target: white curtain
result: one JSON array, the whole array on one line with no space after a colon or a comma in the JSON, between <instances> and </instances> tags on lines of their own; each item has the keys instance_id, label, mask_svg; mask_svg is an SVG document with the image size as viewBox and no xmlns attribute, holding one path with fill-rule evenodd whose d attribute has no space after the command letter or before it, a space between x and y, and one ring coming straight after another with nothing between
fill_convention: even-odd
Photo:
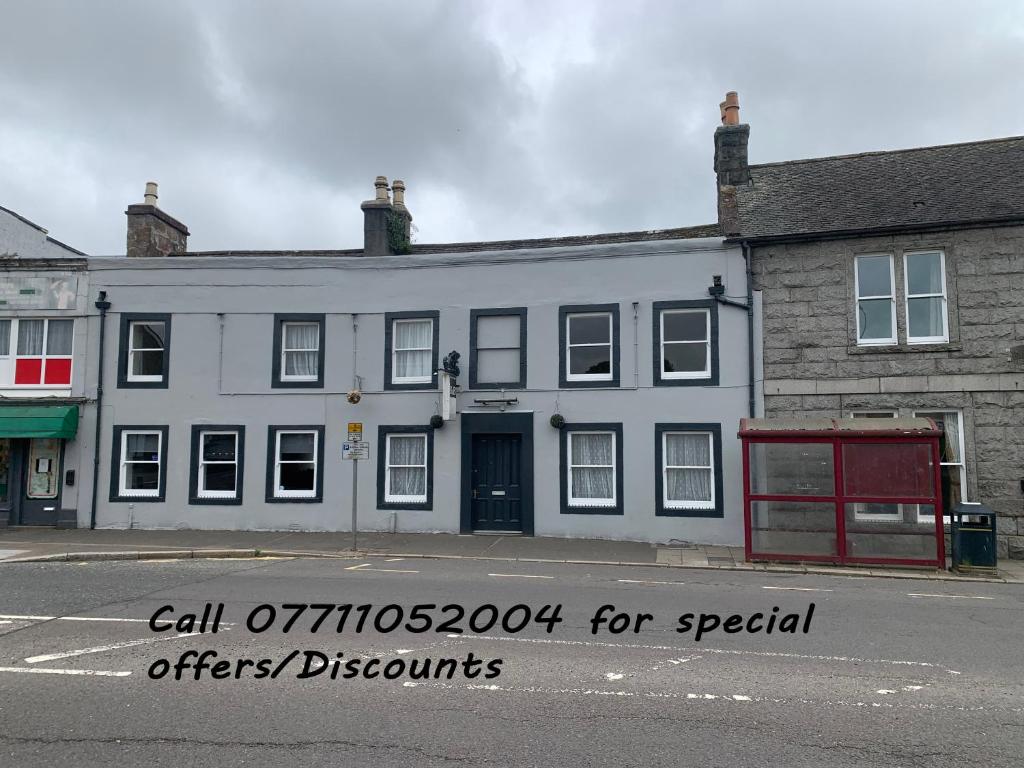
<instances>
[{"instance_id":1,"label":"white curtain","mask_svg":"<svg viewBox=\"0 0 1024 768\"><path fill-rule=\"evenodd\" d=\"M50 320L47 335L47 355L72 355L73 320Z\"/></svg>"},{"instance_id":2,"label":"white curtain","mask_svg":"<svg viewBox=\"0 0 1024 768\"><path fill-rule=\"evenodd\" d=\"M577 498L609 499L614 497L614 455L612 434L604 433L570 433L572 476L572 497Z\"/></svg>"},{"instance_id":3,"label":"white curtain","mask_svg":"<svg viewBox=\"0 0 1024 768\"><path fill-rule=\"evenodd\" d=\"M391 435L389 439L389 493L398 496L422 496L426 494L426 439L419 435Z\"/></svg>"},{"instance_id":4,"label":"white curtain","mask_svg":"<svg viewBox=\"0 0 1024 768\"><path fill-rule=\"evenodd\" d=\"M393 345L395 352L395 370L392 375L399 378L430 376L432 341L432 320L420 321L396 321L394 325Z\"/></svg>"},{"instance_id":5,"label":"white curtain","mask_svg":"<svg viewBox=\"0 0 1024 768\"><path fill-rule=\"evenodd\" d=\"M44 320L23 320L19 320L18 343L17 353L20 355L30 355L41 356L43 351L43 346Z\"/></svg>"},{"instance_id":6,"label":"white curtain","mask_svg":"<svg viewBox=\"0 0 1024 768\"><path fill-rule=\"evenodd\" d=\"M285 353L285 376L303 376L314 377L318 375L319 326L315 324L285 324L284 329L285 337L284 341Z\"/></svg>"},{"instance_id":7,"label":"white curtain","mask_svg":"<svg viewBox=\"0 0 1024 768\"><path fill-rule=\"evenodd\" d=\"M669 501L710 501L712 497L711 488L712 474L711 467L711 441L708 435L698 434L667 434L665 438L666 496ZM695 467L709 467L708 469L696 468L676 469L680 466Z\"/></svg>"}]
</instances>

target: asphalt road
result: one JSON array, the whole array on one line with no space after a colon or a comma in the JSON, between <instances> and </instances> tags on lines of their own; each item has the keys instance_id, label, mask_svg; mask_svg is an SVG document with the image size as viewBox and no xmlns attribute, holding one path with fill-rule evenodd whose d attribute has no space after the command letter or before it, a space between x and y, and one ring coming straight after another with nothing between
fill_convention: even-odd
<instances>
[{"instance_id":1,"label":"asphalt road","mask_svg":"<svg viewBox=\"0 0 1024 768\"><path fill-rule=\"evenodd\" d=\"M363 563L349 560L244 560L0 565L0 765L311 766L786 766L1019 766L1024 764L1024 589L1016 585L475 561L377 559ZM694 631L676 633L681 614L708 614L771 615L777 606L779 617L796 612L796 634L711 631L697 642ZM175 617L201 612L206 603L224 603L223 627L216 633L152 632L148 620L160 606L172 605ZM465 618L437 632L437 624L456 612L426 611L411 620L414 604L496 605L498 626L488 628L490 608L477 613L475 634ZM194 655L178 681L172 666L189 650L212 650L229 665L228 679L194 678ZM295 611L280 608L283 603L372 605L361 633L354 631L359 609L350 610L343 633L335 632L342 611L321 609L300 613L287 634L280 630ZM448 658L464 663L471 653L483 663L441 678L411 679L408 672ZM594 635L590 619L606 604L629 616L627 631L613 635L604 623ZM298 679L306 650L323 652L332 661L314 677ZM273 625L258 634L246 628L246 619L268 620L264 602L279 607ZM551 632L534 618L544 605L563 606ZM277 677L256 678L260 658L272 670L296 651ZM168 659L167 675L156 681L147 672L159 659ZM387 604L399 604L405 614L398 629L384 633L398 612ZM486 664L499 659L500 674L485 679ZM515 604L530 606L531 621L514 633L526 613ZM815 606L808 633L801 632L811 602ZM652 615L635 633L635 613ZM239 658L254 660L233 678ZM343 679L350 659L358 676ZM402 625L426 626L430 631L413 633Z\"/></svg>"}]
</instances>

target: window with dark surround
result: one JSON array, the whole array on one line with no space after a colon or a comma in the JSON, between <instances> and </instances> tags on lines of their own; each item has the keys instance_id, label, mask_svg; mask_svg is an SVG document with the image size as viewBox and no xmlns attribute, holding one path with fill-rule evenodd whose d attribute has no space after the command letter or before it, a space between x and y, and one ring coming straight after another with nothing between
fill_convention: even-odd
<instances>
[{"instance_id":1,"label":"window with dark surround","mask_svg":"<svg viewBox=\"0 0 1024 768\"><path fill-rule=\"evenodd\" d=\"M318 503L322 501L323 489L324 437L324 425L270 425L268 431L266 481L266 502L271 503Z\"/></svg>"},{"instance_id":2,"label":"window with dark surround","mask_svg":"<svg viewBox=\"0 0 1024 768\"><path fill-rule=\"evenodd\" d=\"M378 429L377 462L377 508L399 510L432 510L433 486L433 429L428 426L394 425L380 425Z\"/></svg>"},{"instance_id":3,"label":"window with dark surround","mask_svg":"<svg viewBox=\"0 0 1024 768\"><path fill-rule=\"evenodd\" d=\"M143 388L166 389L169 383L169 357L171 345L171 314L122 313L120 319L118 376L117 388Z\"/></svg>"},{"instance_id":4,"label":"window with dark surround","mask_svg":"<svg viewBox=\"0 0 1024 768\"><path fill-rule=\"evenodd\" d=\"M241 425L204 425L192 425L189 494L189 503L195 505L240 505L243 499L243 482L245 451L245 427Z\"/></svg>"},{"instance_id":5,"label":"window with dark surround","mask_svg":"<svg viewBox=\"0 0 1024 768\"><path fill-rule=\"evenodd\" d=\"M505 388L526 388L527 344L527 309L523 307L512 308L472 309L470 315L470 340L469 385L470 389Z\"/></svg>"},{"instance_id":6,"label":"window with dark surround","mask_svg":"<svg viewBox=\"0 0 1024 768\"><path fill-rule=\"evenodd\" d=\"M165 425L114 425L112 439L110 491L109 500L113 502L165 502L169 427Z\"/></svg>"},{"instance_id":7,"label":"window with dark surround","mask_svg":"<svg viewBox=\"0 0 1024 768\"><path fill-rule=\"evenodd\" d=\"M719 518L724 517L722 462L721 425L717 423L656 423L655 428L655 458L656 516L702 517Z\"/></svg>"},{"instance_id":8,"label":"window with dark surround","mask_svg":"<svg viewBox=\"0 0 1024 768\"><path fill-rule=\"evenodd\" d=\"M568 305L559 307L559 384L560 388L619 387L620 377L619 304L600 304L596 305Z\"/></svg>"},{"instance_id":9,"label":"window with dark surround","mask_svg":"<svg viewBox=\"0 0 1024 768\"><path fill-rule=\"evenodd\" d=\"M653 379L655 386L717 386L719 382L719 346L718 303L712 300L691 300L687 301L655 301L652 306Z\"/></svg>"},{"instance_id":10,"label":"window with dark surround","mask_svg":"<svg viewBox=\"0 0 1024 768\"><path fill-rule=\"evenodd\" d=\"M560 510L562 514L598 514L623 515L623 431L621 423L574 423L564 425L560 432Z\"/></svg>"},{"instance_id":11,"label":"window with dark surround","mask_svg":"<svg viewBox=\"0 0 1024 768\"><path fill-rule=\"evenodd\" d=\"M324 388L325 338L325 314L287 314L274 314L274 326L272 371L272 388Z\"/></svg>"},{"instance_id":12,"label":"window with dark surround","mask_svg":"<svg viewBox=\"0 0 1024 768\"><path fill-rule=\"evenodd\" d=\"M428 390L437 388L438 349L439 343L439 311L434 310L390 312L385 314L385 361L384 390Z\"/></svg>"}]
</instances>

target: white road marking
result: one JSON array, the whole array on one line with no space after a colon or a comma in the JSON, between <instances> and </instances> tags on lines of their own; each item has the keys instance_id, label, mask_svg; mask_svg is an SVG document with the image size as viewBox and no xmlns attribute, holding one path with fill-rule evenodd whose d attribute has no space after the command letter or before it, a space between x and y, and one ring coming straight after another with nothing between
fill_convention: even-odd
<instances>
[{"instance_id":1,"label":"white road marking","mask_svg":"<svg viewBox=\"0 0 1024 768\"><path fill-rule=\"evenodd\" d=\"M492 577L500 577L523 578L548 579L553 579L553 576L543 575L519 574L512 574L491 573L487 574Z\"/></svg>"},{"instance_id":2,"label":"white road marking","mask_svg":"<svg viewBox=\"0 0 1024 768\"><path fill-rule=\"evenodd\" d=\"M31 664L56 660L94 653L98 653L130 647L193 636L202 633L184 633L167 637L147 638L104 645L83 649L41 655L25 658L25 662Z\"/></svg>"},{"instance_id":3,"label":"white road marking","mask_svg":"<svg viewBox=\"0 0 1024 768\"><path fill-rule=\"evenodd\" d=\"M380 568L361 568L360 571L363 572L369 571L395 573L416 574L421 571L415 570L396 569Z\"/></svg>"},{"instance_id":4,"label":"white road marking","mask_svg":"<svg viewBox=\"0 0 1024 768\"><path fill-rule=\"evenodd\" d=\"M605 674L605 678L609 680L609 681L613 681L623 679L624 675L621 673L616 673L610 672Z\"/></svg>"},{"instance_id":5,"label":"white road marking","mask_svg":"<svg viewBox=\"0 0 1024 768\"><path fill-rule=\"evenodd\" d=\"M397 562L402 561L406 558L391 558L384 560L384 562Z\"/></svg>"},{"instance_id":6,"label":"white road marking","mask_svg":"<svg viewBox=\"0 0 1024 768\"><path fill-rule=\"evenodd\" d=\"M659 581L645 580L623 579L616 580L621 583L647 584L662 585L682 585L686 582L676 581Z\"/></svg>"},{"instance_id":7,"label":"white road marking","mask_svg":"<svg viewBox=\"0 0 1024 768\"><path fill-rule=\"evenodd\" d=\"M984 596L961 595L947 594L919 593L908 593L908 596L917 598L926 597L961 599L970 599L993 600L996 598Z\"/></svg>"},{"instance_id":8,"label":"white road marking","mask_svg":"<svg viewBox=\"0 0 1024 768\"><path fill-rule=\"evenodd\" d=\"M14 621L8 620L0 620L0 624L12 624L13 622Z\"/></svg>"},{"instance_id":9,"label":"white road marking","mask_svg":"<svg viewBox=\"0 0 1024 768\"><path fill-rule=\"evenodd\" d=\"M362 564L346 567L345 570L355 570L367 568L371 563L364 563Z\"/></svg>"},{"instance_id":10,"label":"white road marking","mask_svg":"<svg viewBox=\"0 0 1024 768\"><path fill-rule=\"evenodd\" d=\"M61 669L30 667L0 667L0 672L48 674L86 676L125 677L132 675L131 671L115 671L99 670L77 669Z\"/></svg>"},{"instance_id":11,"label":"white road marking","mask_svg":"<svg viewBox=\"0 0 1024 768\"><path fill-rule=\"evenodd\" d=\"M592 689L566 689L535 687L519 687L473 684L461 685L439 682L419 682L405 681L402 685L407 688L437 688L451 690L458 689L529 694L588 696L603 696L625 698L675 699L711 701L730 703L763 703L786 706L841 707L927 710L931 711L942 710L961 712L974 712L997 711L1015 713L1024 713L1024 707L1006 708L990 708L982 706L962 706L952 705L834 700L788 699L765 696L750 696L735 694L685 693L642 691L635 692Z\"/></svg>"},{"instance_id":12,"label":"white road marking","mask_svg":"<svg viewBox=\"0 0 1024 768\"><path fill-rule=\"evenodd\" d=\"M811 588L791 587L769 586L763 586L762 589L771 590L799 591L812 592L832 592L835 591L831 589Z\"/></svg>"},{"instance_id":13,"label":"white road marking","mask_svg":"<svg viewBox=\"0 0 1024 768\"><path fill-rule=\"evenodd\" d=\"M896 694L896 691L891 689L878 689L880 690L876 690L876 693L882 695Z\"/></svg>"},{"instance_id":14,"label":"white road marking","mask_svg":"<svg viewBox=\"0 0 1024 768\"><path fill-rule=\"evenodd\" d=\"M833 661L859 664L863 663L884 664L898 666L916 666L939 669L954 674L961 673L930 662L924 662L908 660L872 659L858 657L811 655L793 653L697 647L690 648L662 645L640 645L602 642L502 636L472 635L473 640L489 640L558 645L598 647L637 650L652 650L675 651L686 653L699 650L703 653L731 655L746 655L773 658L786 658L821 661ZM470 639L465 635L449 634L445 637L453 639Z\"/></svg>"},{"instance_id":15,"label":"white road marking","mask_svg":"<svg viewBox=\"0 0 1024 768\"><path fill-rule=\"evenodd\" d=\"M409 653L413 652L412 649L396 649L394 653L400 655L408 654Z\"/></svg>"},{"instance_id":16,"label":"white road marking","mask_svg":"<svg viewBox=\"0 0 1024 768\"><path fill-rule=\"evenodd\" d=\"M148 623L151 619L124 618L61 616L27 615L0 615L0 619L39 621L50 621L54 620L71 621L117 622L134 623Z\"/></svg>"}]
</instances>

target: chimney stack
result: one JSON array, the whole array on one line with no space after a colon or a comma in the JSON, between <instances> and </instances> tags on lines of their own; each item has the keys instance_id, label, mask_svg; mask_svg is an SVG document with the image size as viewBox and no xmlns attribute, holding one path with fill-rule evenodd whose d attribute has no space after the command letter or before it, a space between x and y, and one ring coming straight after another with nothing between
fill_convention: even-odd
<instances>
[{"instance_id":1,"label":"chimney stack","mask_svg":"<svg viewBox=\"0 0 1024 768\"><path fill-rule=\"evenodd\" d=\"M389 194L387 177L377 176L375 182L375 199L361 203L361 208L364 214L364 256L382 256L406 253L410 253L411 222L412 217L404 203L405 186L403 181L395 180L392 186L393 202Z\"/></svg>"},{"instance_id":2,"label":"chimney stack","mask_svg":"<svg viewBox=\"0 0 1024 768\"><path fill-rule=\"evenodd\" d=\"M736 197L736 187L748 184L750 180L748 153L749 125L739 123L739 105L738 94L733 90L726 94L725 101L720 103L720 115L722 123L715 131L715 146L714 167L716 174L719 225L726 236L733 236L741 234Z\"/></svg>"},{"instance_id":3,"label":"chimney stack","mask_svg":"<svg viewBox=\"0 0 1024 768\"><path fill-rule=\"evenodd\" d=\"M187 240L189 233L186 226L157 207L158 187L156 182L147 182L145 188L144 203L129 205L125 212L128 218L127 231L127 257L158 257L185 253L187 249Z\"/></svg>"}]
</instances>

